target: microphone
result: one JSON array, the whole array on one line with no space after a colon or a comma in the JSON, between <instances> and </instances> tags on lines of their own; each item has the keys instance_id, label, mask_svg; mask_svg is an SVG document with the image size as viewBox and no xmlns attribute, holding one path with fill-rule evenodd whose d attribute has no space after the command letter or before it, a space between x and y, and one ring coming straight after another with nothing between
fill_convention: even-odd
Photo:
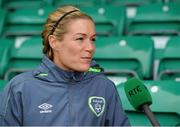
<instances>
[{"instance_id":1,"label":"microphone","mask_svg":"<svg viewBox=\"0 0 180 127\"><path fill-rule=\"evenodd\" d=\"M126 95L129 101L134 108L138 111L143 111L146 115L150 121L153 126L160 126L159 122L156 119L154 115L148 106L152 104L152 98L147 88L143 83L143 82L136 78L132 78L130 79L129 80L125 82L124 87Z\"/></svg>"}]
</instances>

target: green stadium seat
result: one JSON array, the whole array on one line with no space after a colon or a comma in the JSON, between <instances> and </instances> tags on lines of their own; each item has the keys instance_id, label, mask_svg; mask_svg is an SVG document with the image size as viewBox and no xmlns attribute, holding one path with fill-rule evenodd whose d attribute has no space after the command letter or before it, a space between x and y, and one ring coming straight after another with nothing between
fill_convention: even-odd
<instances>
[{"instance_id":1,"label":"green stadium seat","mask_svg":"<svg viewBox=\"0 0 180 127\"><path fill-rule=\"evenodd\" d=\"M0 8L0 17L1 15L0 22L0 37L2 34L4 29L3 29L5 24L5 20L7 15L7 13L5 9Z\"/></svg>"},{"instance_id":2,"label":"green stadium seat","mask_svg":"<svg viewBox=\"0 0 180 127\"><path fill-rule=\"evenodd\" d=\"M101 36L118 35L122 35L124 33L125 13L125 9L124 7L110 6L106 6L100 7L95 6L93 7L83 7L79 8L82 9L80 10L90 15L94 20L96 25L96 29L97 35Z\"/></svg>"},{"instance_id":3,"label":"green stadium seat","mask_svg":"<svg viewBox=\"0 0 180 127\"><path fill-rule=\"evenodd\" d=\"M53 0L2 0L2 7L3 7L9 10L24 9L24 8L26 9L28 8L33 9L39 7L47 6L49 5L53 5Z\"/></svg>"},{"instance_id":4,"label":"green stadium seat","mask_svg":"<svg viewBox=\"0 0 180 127\"><path fill-rule=\"evenodd\" d=\"M180 87L180 82L172 81L168 80L170 81L144 81L145 84L150 92L153 102L151 106L150 107L155 116L159 122L161 126L180 126L180 111L179 107L180 103L180 97L179 99L180 93L179 91ZM135 111L136 110L132 107L125 94L124 88L124 84L119 84L117 87L120 98L121 98L123 107L129 119L132 126L151 126L151 124L145 114L141 112Z\"/></svg>"},{"instance_id":5,"label":"green stadium seat","mask_svg":"<svg viewBox=\"0 0 180 127\"><path fill-rule=\"evenodd\" d=\"M8 81L2 80L0 80L0 92L3 90L7 82Z\"/></svg>"},{"instance_id":6,"label":"green stadium seat","mask_svg":"<svg viewBox=\"0 0 180 127\"><path fill-rule=\"evenodd\" d=\"M0 8L2 8L2 6L3 0L0 0Z\"/></svg>"},{"instance_id":7,"label":"green stadium seat","mask_svg":"<svg viewBox=\"0 0 180 127\"><path fill-rule=\"evenodd\" d=\"M162 57L160 58L158 70L156 79L159 80L176 80L176 81L180 80L180 55L179 51L180 47L180 37L178 36L172 36L169 40L164 50L163 49Z\"/></svg>"},{"instance_id":8,"label":"green stadium seat","mask_svg":"<svg viewBox=\"0 0 180 127\"><path fill-rule=\"evenodd\" d=\"M180 1L178 0L171 0L171 2L178 3L180 3Z\"/></svg>"},{"instance_id":9,"label":"green stadium seat","mask_svg":"<svg viewBox=\"0 0 180 127\"><path fill-rule=\"evenodd\" d=\"M165 3L173 2L176 3L180 3L180 1L178 0L164 0Z\"/></svg>"},{"instance_id":10,"label":"green stadium seat","mask_svg":"<svg viewBox=\"0 0 180 127\"><path fill-rule=\"evenodd\" d=\"M105 1L103 0L88 0L90 1L82 0L52 0L54 1L54 5L56 6L69 5L73 5L78 7L87 6L91 7L94 6L98 5L99 6L105 4Z\"/></svg>"},{"instance_id":11,"label":"green stadium seat","mask_svg":"<svg viewBox=\"0 0 180 127\"><path fill-rule=\"evenodd\" d=\"M27 36L36 35L40 35L43 29L43 26L48 16L48 13L54 9L50 6L47 6L43 8L29 9L19 9L12 12L9 12L7 16L6 23L4 27L4 31L3 36L7 37L10 36Z\"/></svg>"},{"instance_id":12,"label":"green stadium seat","mask_svg":"<svg viewBox=\"0 0 180 127\"><path fill-rule=\"evenodd\" d=\"M137 11L135 16L131 18L128 18L127 26L126 30L126 34L131 35L176 35L180 34L180 7L179 9L180 4L174 3L165 4L161 3L158 3L154 4L144 5L137 7Z\"/></svg>"},{"instance_id":13,"label":"green stadium seat","mask_svg":"<svg viewBox=\"0 0 180 127\"><path fill-rule=\"evenodd\" d=\"M4 38L0 38L0 79L3 79L5 74L5 72L7 69L8 63L9 65L9 60L11 56L11 51L14 44L12 40L9 40Z\"/></svg>"},{"instance_id":14,"label":"green stadium seat","mask_svg":"<svg viewBox=\"0 0 180 127\"><path fill-rule=\"evenodd\" d=\"M31 37L23 42L21 46L18 48L14 48L12 57L11 58L9 62L8 70L6 72L5 76L5 80L9 80L10 79L14 76L22 72L24 72L28 70L31 70L38 66L41 61L43 55L42 51L43 47L41 37Z\"/></svg>"},{"instance_id":15,"label":"green stadium seat","mask_svg":"<svg viewBox=\"0 0 180 127\"><path fill-rule=\"evenodd\" d=\"M162 0L106 0L107 2L106 1L107 4L118 5L133 6L137 6L147 4L153 3L162 2Z\"/></svg>"},{"instance_id":16,"label":"green stadium seat","mask_svg":"<svg viewBox=\"0 0 180 127\"><path fill-rule=\"evenodd\" d=\"M141 79L145 78L149 78L152 76L152 72L153 52L154 48L153 45L153 41L148 37L143 37L137 36L139 37L131 36L124 36L119 37L115 36L110 36L112 37L101 37L97 38L96 45L96 51L94 55L94 58L97 62L99 64L103 67L108 76L112 76L126 78L134 76L141 78Z\"/></svg>"}]
</instances>

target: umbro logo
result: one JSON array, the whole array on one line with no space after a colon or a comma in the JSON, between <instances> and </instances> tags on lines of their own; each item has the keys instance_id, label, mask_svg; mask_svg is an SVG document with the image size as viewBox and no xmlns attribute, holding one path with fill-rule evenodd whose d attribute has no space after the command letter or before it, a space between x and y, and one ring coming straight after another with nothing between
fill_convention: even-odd
<instances>
[{"instance_id":1,"label":"umbro logo","mask_svg":"<svg viewBox=\"0 0 180 127\"><path fill-rule=\"evenodd\" d=\"M42 104L37 107L41 109L40 112L41 113L51 113L52 111L53 110L49 109L53 107L53 105L45 103Z\"/></svg>"}]
</instances>

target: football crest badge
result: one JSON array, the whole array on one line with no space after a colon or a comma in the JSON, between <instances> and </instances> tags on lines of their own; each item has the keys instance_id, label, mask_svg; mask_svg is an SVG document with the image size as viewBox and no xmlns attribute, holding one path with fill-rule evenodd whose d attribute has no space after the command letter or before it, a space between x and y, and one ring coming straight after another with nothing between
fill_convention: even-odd
<instances>
[{"instance_id":1,"label":"football crest badge","mask_svg":"<svg viewBox=\"0 0 180 127\"><path fill-rule=\"evenodd\" d=\"M93 97L89 97L88 104L92 112L98 117L104 112L105 104L105 99L103 97L91 96Z\"/></svg>"}]
</instances>

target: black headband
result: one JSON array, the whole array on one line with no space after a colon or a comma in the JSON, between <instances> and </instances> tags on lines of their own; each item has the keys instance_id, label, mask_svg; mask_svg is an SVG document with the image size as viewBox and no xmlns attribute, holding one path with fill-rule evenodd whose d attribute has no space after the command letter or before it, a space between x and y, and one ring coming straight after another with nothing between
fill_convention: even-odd
<instances>
[{"instance_id":1,"label":"black headband","mask_svg":"<svg viewBox=\"0 0 180 127\"><path fill-rule=\"evenodd\" d=\"M53 35L54 32L59 23L63 18L71 13L76 12L74 11L79 11L77 10L73 10L71 11L64 14L64 15L60 17L58 21L57 21L53 27L53 28L50 34L48 35Z\"/></svg>"}]
</instances>

